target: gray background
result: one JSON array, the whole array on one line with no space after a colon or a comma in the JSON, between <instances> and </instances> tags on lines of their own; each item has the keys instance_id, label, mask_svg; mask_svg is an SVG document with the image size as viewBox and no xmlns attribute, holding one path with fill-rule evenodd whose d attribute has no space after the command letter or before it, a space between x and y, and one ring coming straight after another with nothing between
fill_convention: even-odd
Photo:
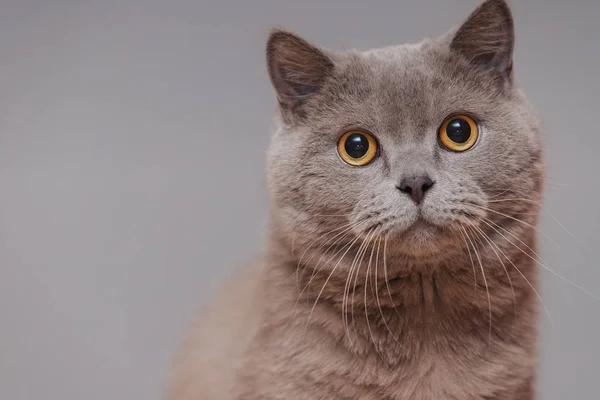
<instances>
[{"instance_id":1,"label":"gray background","mask_svg":"<svg viewBox=\"0 0 600 400\"><path fill-rule=\"evenodd\" d=\"M478 0L302 1L263 0L247 1L93 1L1 0L0 21L0 399L106 400L159 399L171 355L198 307L207 299L210 286L261 246L267 203L263 174L263 154L267 144L274 100L264 69L264 43L268 27L279 24L297 31L307 38L334 49L391 45L442 33L465 18ZM600 294L600 272L597 261L600 216L598 167L600 68L600 1L523 0L513 2L517 28L516 70L519 81L539 109L545 124L549 179L545 206L577 237L571 237L546 213L541 229L557 243L542 239L543 255L551 269ZM552 275L544 272L543 296L555 322L553 327L544 316L540 377L541 399L597 399L600 352L600 302Z\"/></svg>"}]
</instances>

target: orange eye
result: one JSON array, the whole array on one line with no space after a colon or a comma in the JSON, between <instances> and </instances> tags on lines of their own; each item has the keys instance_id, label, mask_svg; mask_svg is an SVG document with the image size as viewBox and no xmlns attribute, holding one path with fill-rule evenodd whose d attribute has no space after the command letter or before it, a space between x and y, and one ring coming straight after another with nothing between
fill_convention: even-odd
<instances>
[{"instance_id":1,"label":"orange eye","mask_svg":"<svg viewBox=\"0 0 600 400\"><path fill-rule=\"evenodd\" d=\"M378 153L378 144L375 138L370 134L366 132L357 130L353 130L345 133L340 139L338 143L338 152L341 158L347 163L354 166L365 166L374 160Z\"/></svg>"},{"instance_id":2,"label":"orange eye","mask_svg":"<svg viewBox=\"0 0 600 400\"><path fill-rule=\"evenodd\" d=\"M465 151L473 147L477 141L478 137L478 124L471 118L464 115L455 115L446 119L439 130L439 136L443 145L450 150L457 152Z\"/></svg>"}]
</instances>

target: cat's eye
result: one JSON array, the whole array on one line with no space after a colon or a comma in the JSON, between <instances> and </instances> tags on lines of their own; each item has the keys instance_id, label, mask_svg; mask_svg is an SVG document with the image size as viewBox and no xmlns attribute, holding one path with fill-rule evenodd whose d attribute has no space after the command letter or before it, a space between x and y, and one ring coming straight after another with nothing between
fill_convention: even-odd
<instances>
[{"instance_id":1,"label":"cat's eye","mask_svg":"<svg viewBox=\"0 0 600 400\"><path fill-rule=\"evenodd\" d=\"M442 144L450 150L457 152L465 151L473 147L477 141L479 133L478 125L471 117L464 115L453 115L445 120L439 130L439 137Z\"/></svg>"},{"instance_id":2,"label":"cat's eye","mask_svg":"<svg viewBox=\"0 0 600 400\"><path fill-rule=\"evenodd\" d=\"M366 132L358 130L353 130L345 133L338 141L338 152L341 158L347 163L353 166L364 166L372 162L376 157L378 153L378 144L376 139L370 134Z\"/></svg>"}]
</instances>

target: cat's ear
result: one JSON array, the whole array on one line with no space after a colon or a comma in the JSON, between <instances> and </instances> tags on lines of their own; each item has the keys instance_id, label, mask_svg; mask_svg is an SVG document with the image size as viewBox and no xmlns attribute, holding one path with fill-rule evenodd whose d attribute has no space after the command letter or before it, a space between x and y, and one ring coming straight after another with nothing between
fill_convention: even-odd
<instances>
[{"instance_id":1,"label":"cat's ear","mask_svg":"<svg viewBox=\"0 0 600 400\"><path fill-rule=\"evenodd\" d=\"M464 57L482 71L489 72L510 82L512 78L512 64L514 41L514 27L512 15L506 0L486 0L468 18L455 34L451 43L451 49Z\"/></svg>"},{"instance_id":2,"label":"cat's ear","mask_svg":"<svg viewBox=\"0 0 600 400\"><path fill-rule=\"evenodd\" d=\"M321 50L294 34L280 29L271 31L267 44L266 52L268 72L273 86L277 93L278 99L282 107L293 112L298 110L303 103L312 95L319 91L326 80L332 73L334 65L331 59Z\"/></svg>"}]
</instances>

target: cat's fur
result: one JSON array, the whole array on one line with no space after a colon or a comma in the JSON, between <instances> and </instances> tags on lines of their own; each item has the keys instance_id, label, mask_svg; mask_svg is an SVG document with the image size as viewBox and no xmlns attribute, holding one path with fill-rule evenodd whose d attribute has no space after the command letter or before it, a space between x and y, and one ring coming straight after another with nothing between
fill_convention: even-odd
<instances>
[{"instance_id":1,"label":"cat's fur","mask_svg":"<svg viewBox=\"0 0 600 400\"><path fill-rule=\"evenodd\" d=\"M268 69L279 100L279 116L268 154L268 174L272 205L269 243L265 257L236 274L204 311L181 351L169 396L171 400L435 399L526 400L534 398L537 311L535 233L543 180L543 165L539 123L532 108L512 80L513 21L508 7L504 0L487 0L459 28L440 38L412 45L339 53L319 49L290 33L273 31L267 45ZM481 131L478 143L465 153L455 153L441 147L437 132L444 119L457 112L476 116ZM353 127L373 132L382 147L378 159L365 167L350 167L335 152L339 137ZM396 188L402 177L427 173L435 183L419 207Z\"/></svg>"}]
</instances>

